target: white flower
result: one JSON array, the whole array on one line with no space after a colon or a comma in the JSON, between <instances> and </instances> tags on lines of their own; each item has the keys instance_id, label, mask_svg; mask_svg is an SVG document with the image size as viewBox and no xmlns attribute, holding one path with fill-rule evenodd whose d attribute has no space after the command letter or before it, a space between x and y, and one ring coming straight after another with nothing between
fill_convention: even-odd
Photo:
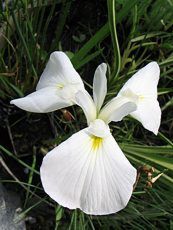
<instances>
[{"instance_id":1,"label":"white flower","mask_svg":"<svg viewBox=\"0 0 173 230\"><path fill-rule=\"evenodd\" d=\"M133 112L131 114L134 118L141 122L144 127L145 128L151 131L155 134L157 135L161 120L161 110L159 104L157 100L157 87L159 79L160 71L158 64L155 62L151 62L143 68L141 69L128 80L122 88L119 93L117 97L123 97L130 101L134 101L137 105L137 109Z\"/></svg>"},{"instance_id":2,"label":"white flower","mask_svg":"<svg viewBox=\"0 0 173 230\"><path fill-rule=\"evenodd\" d=\"M93 89L94 102L90 95L85 91L80 91L76 93L76 103L81 106L86 116L89 127L82 130L73 135L67 140L48 153L44 158L40 169L42 182L45 192L53 199L61 205L68 208L73 209L79 208L88 214L99 215L111 214L117 212L126 206L132 194L133 188L136 178L136 170L126 158L113 137L109 129L108 123L111 121L118 121L128 114L132 112L136 109L136 105L123 97L114 99L107 105L101 109L107 91L106 72L106 64L101 64L96 70L94 78Z\"/></svg>"},{"instance_id":3,"label":"white flower","mask_svg":"<svg viewBox=\"0 0 173 230\"><path fill-rule=\"evenodd\" d=\"M10 103L15 105L24 110L31 112L42 113L51 112L74 104L74 100L75 94L78 90L84 90L84 86L82 81L79 75L73 67L69 59L64 52L57 51L52 53L44 71L41 76L36 88L35 92L28 95L26 97L13 100Z\"/></svg>"}]
</instances>

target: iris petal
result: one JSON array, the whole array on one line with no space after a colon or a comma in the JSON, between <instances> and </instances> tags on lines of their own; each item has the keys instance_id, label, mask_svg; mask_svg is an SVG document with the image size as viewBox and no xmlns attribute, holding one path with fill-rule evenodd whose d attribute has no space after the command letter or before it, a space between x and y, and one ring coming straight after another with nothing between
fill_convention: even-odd
<instances>
[{"instance_id":1,"label":"iris petal","mask_svg":"<svg viewBox=\"0 0 173 230\"><path fill-rule=\"evenodd\" d=\"M72 209L78 208L84 211L85 213L95 215L103 215L117 212L126 206L132 194L133 187L136 177L136 170L129 162L124 155L111 134L110 134L104 138L96 137L92 135L88 132L88 128L87 128L80 131L51 151L44 157L41 168L41 178L43 186L47 194L58 203L63 206Z\"/></svg>"},{"instance_id":2,"label":"iris petal","mask_svg":"<svg viewBox=\"0 0 173 230\"><path fill-rule=\"evenodd\" d=\"M116 121L114 122L120 121L126 116L130 113L136 110L136 104L123 97L117 97L115 98L114 98L104 106L102 110L101 110L99 115L98 118L104 120L107 124L111 122L112 121Z\"/></svg>"},{"instance_id":3,"label":"iris petal","mask_svg":"<svg viewBox=\"0 0 173 230\"><path fill-rule=\"evenodd\" d=\"M75 96L76 100L75 102L81 107L86 117L88 125L91 124L89 123L95 120L97 115L96 111L96 107L93 100L87 91L78 91Z\"/></svg>"},{"instance_id":4,"label":"iris petal","mask_svg":"<svg viewBox=\"0 0 173 230\"><path fill-rule=\"evenodd\" d=\"M72 103L62 98L58 95L58 91L56 87L47 87L34 92L34 93L29 94L29 95L22 98L12 100L10 103L13 104L22 109L30 112L41 113L51 112L55 110L59 109L72 105Z\"/></svg>"},{"instance_id":5,"label":"iris petal","mask_svg":"<svg viewBox=\"0 0 173 230\"><path fill-rule=\"evenodd\" d=\"M159 104L157 100L147 99L149 100L145 99L147 100L143 100L138 104L137 108L138 109L134 112L130 114L136 119L141 122L145 129L146 129L153 132L156 136L157 135L161 120L161 110Z\"/></svg>"},{"instance_id":6,"label":"iris petal","mask_svg":"<svg viewBox=\"0 0 173 230\"><path fill-rule=\"evenodd\" d=\"M85 91L83 83L79 75L73 67L69 59L65 53L56 51L56 52L52 53L45 69L37 85L35 92L30 94L25 97L17 99L12 100L10 103L15 105L22 109L30 112L43 113L50 112L73 105L75 102L75 95L78 90Z\"/></svg>"},{"instance_id":7,"label":"iris petal","mask_svg":"<svg viewBox=\"0 0 173 230\"><path fill-rule=\"evenodd\" d=\"M82 88L83 87L83 83L80 76L79 75L74 68L70 60L67 55L63 52L59 51L56 51L52 53L44 71L43 72L37 85L37 86L36 90L38 90L45 87L58 85L75 84L80 84Z\"/></svg>"},{"instance_id":8,"label":"iris petal","mask_svg":"<svg viewBox=\"0 0 173 230\"><path fill-rule=\"evenodd\" d=\"M104 62L97 67L97 68L95 72L93 84L93 97L97 110L98 111L99 111L102 105L106 95L107 91L107 80L106 76L107 66Z\"/></svg>"},{"instance_id":9,"label":"iris petal","mask_svg":"<svg viewBox=\"0 0 173 230\"><path fill-rule=\"evenodd\" d=\"M124 85L120 91L118 95L119 95L126 91L126 90L130 90L135 94L139 96L149 96L155 98L157 98L157 87L159 79L160 71L158 64L156 62L152 62L150 63L135 73Z\"/></svg>"},{"instance_id":10,"label":"iris petal","mask_svg":"<svg viewBox=\"0 0 173 230\"><path fill-rule=\"evenodd\" d=\"M157 135L161 120L161 110L159 104L157 100L157 87L159 79L160 71L158 64L155 62L151 62L143 68L141 69L128 80L122 88L119 93L117 97L125 98L130 101L134 101L136 103L137 107L136 111L132 112L131 115L136 119L141 122L144 127L145 128L151 131L155 134Z\"/></svg>"}]
</instances>

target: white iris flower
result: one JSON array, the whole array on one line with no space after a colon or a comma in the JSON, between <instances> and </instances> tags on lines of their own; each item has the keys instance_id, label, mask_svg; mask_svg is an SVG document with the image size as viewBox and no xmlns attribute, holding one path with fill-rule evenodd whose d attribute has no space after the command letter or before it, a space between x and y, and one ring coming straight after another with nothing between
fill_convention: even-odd
<instances>
[{"instance_id":1,"label":"white iris flower","mask_svg":"<svg viewBox=\"0 0 173 230\"><path fill-rule=\"evenodd\" d=\"M99 215L111 214L117 212L126 206L132 194L133 188L136 178L136 170L127 159L121 150L110 132L108 124L111 121L119 121L128 114L136 110L136 104L123 97L119 97L113 100L107 105L101 109L104 100L107 92L106 69L106 64L101 64L96 70L94 78L93 89L94 102L90 95L85 91L79 91L76 95L76 102L83 110L87 119L88 127L80 131L73 135L67 140L48 153L44 158L41 168L41 178L44 189L49 196L61 205L68 208L73 209L79 208L88 214Z\"/></svg>"},{"instance_id":2,"label":"white iris flower","mask_svg":"<svg viewBox=\"0 0 173 230\"><path fill-rule=\"evenodd\" d=\"M73 67L72 63L71 63L69 58L67 57L65 53L58 51L52 53L45 69L41 76L36 88L35 92L30 94L25 97L13 100L10 103L15 105L22 109L30 112L43 113L50 112L73 105L74 101L75 93L79 90L84 90L84 86L82 81L79 75Z\"/></svg>"},{"instance_id":3,"label":"white iris flower","mask_svg":"<svg viewBox=\"0 0 173 230\"><path fill-rule=\"evenodd\" d=\"M104 63L98 66L95 72L93 84L93 100L84 87L83 83L79 75L73 67L68 57L62 52L55 52L51 54L50 59L39 81L35 92L23 98L12 100L11 103L27 111L43 113L49 112L69 106L77 103L83 110L87 120L88 127L76 133L51 151L44 157L40 170L41 174L41 178L44 189L49 196L61 205L68 208L73 209L79 208L88 214L101 215L115 213L124 208L127 204L132 194L133 188L136 178L136 169L132 166L123 153L116 142L111 133L108 124L112 121L120 121L124 117L129 114L141 122L144 127L156 134L160 125L161 112L157 98L157 87L160 71L157 62L152 62L140 70L129 79L122 88L116 97L102 107L107 91L107 84L106 73L107 67Z\"/></svg>"}]
</instances>

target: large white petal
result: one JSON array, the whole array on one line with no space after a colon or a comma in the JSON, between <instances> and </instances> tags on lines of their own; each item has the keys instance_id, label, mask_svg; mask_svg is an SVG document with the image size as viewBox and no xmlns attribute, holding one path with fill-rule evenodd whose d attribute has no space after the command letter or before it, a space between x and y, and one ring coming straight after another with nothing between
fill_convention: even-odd
<instances>
[{"instance_id":1,"label":"large white petal","mask_svg":"<svg viewBox=\"0 0 173 230\"><path fill-rule=\"evenodd\" d=\"M158 64L156 62L152 62L150 63L135 73L125 84L120 91L118 95L122 95L122 94L126 93L126 90L130 90L135 94L141 97L152 97L157 98L157 87L159 79L160 71Z\"/></svg>"},{"instance_id":2,"label":"large white petal","mask_svg":"<svg viewBox=\"0 0 173 230\"><path fill-rule=\"evenodd\" d=\"M131 113L132 117L133 117L142 123L142 124L146 129L152 131L156 136L158 132L158 131L161 121L161 110L158 102L157 99L144 99L137 105L137 109L135 112Z\"/></svg>"},{"instance_id":3,"label":"large white petal","mask_svg":"<svg viewBox=\"0 0 173 230\"><path fill-rule=\"evenodd\" d=\"M22 109L31 112L42 113L51 112L55 110L59 109L72 105L72 104L71 100L67 100L64 98L60 97L61 93L56 87L47 87L34 92L30 94L25 97L17 99L12 100L10 103L13 104Z\"/></svg>"},{"instance_id":4,"label":"large white petal","mask_svg":"<svg viewBox=\"0 0 173 230\"><path fill-rule=\"evenodd\" d=\"M106 76L107 66L104 62L97 67L97 68L95 72L93 84L93 97L97 110L98 111L99 111L102 105L106 95L107 91L107 80Z\"/></svg>"},{"instance_id":5,"label":"large white petal","mask_svg":"<svg viewBox=\"0 0 173 230\"><path fill-rule=\"evenodd\" d=\"M136 170L128 161L115 141L111 134L106 137L101 141L95 137L96 139L88 133L88 128L87 128L75 134L67 140L51 151L44 157L40 170L41 174L41 179L45 192L60 205L73 209L79 208L88 214L99 215L111 214L117 212L126 206L132 194L133 189L133 185L136 179Z\"/></svg>"},{"instance_id":6,"label":"large white petal","mask_svg":"<svg viewBox=\"0 0 173 230\"><path fill-rule=\"evenodd\" d=\"M96 118L97 113L96 112L96 107L93 100L87 91L86 90L84 91L78 91L76 94L76 99L75 103L79 105L82 109L86 117L88 125L90 124L90 122L94 121Z\"/></svg>"},{"instance_id":7,"label":"large white petal","mask_svg":"<svg viewBox=\"0 0 173 230\"><path fill-rule=\"evenodd\" d=\"M102 110L101 110L99 115L98 118L104 120L104 122L108 124L109 122L113 121L118 122L116 121L121 121L123 118L132 112L136 110L136 108L137 108L135 103L128 100L127 98L123 97L118 97L114 98L104 106Z\"/></svg>"},{"instance_id":8,"label":"large white petal","mask_svg":"<svg viewBox=\"0 0 173 230\"><path fill-rule=\"evenodd\" d=\"M57 86L55 85L63 86L67 84L80 84L82 89L84 87L81 78L74 68L70 60L67 55L63 52L59 51L56 51L52 53L44 71L41 76L39 82L38 82L36 90L38 90L45 87L52 86Z\"/></svg>"}]
</instances>

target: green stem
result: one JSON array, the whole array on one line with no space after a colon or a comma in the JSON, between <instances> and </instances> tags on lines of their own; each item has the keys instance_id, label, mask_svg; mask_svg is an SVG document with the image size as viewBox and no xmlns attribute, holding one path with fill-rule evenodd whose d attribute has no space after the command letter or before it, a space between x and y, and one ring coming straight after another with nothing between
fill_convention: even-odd
<instances>
[{"instance_id":1,"label":"green stem","mask_svg":"<svg viewBox=\"0 0 173 230\"><path fill-rule=\"evenodd\" d=\"M121 58L119 46L117 34L116 27L116 15L115 0L107 0L108 13L108 17L109 27L111 35L112 42L114 55L113 66L113 70L111 78L112 82L116 78L120 71L121 65Z\"/></svg>"}]
</instances>

